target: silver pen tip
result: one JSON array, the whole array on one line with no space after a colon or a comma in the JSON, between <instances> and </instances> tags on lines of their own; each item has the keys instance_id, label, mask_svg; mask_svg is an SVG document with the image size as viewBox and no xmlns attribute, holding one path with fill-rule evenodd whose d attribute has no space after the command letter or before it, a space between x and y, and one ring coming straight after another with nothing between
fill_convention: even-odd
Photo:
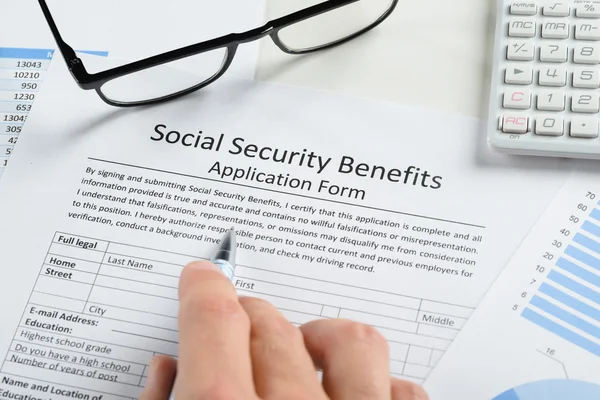
<instances>
[{"instance_id":1,"label":"silver pen tip","mask_svg":"<svg viewBox=\"0 0 600 400\"><path fill-rule=\"evenodd\" d=\"M235 260L236 248L237 248L236 237L236 233L233 227L227 231L222 238L215 256L215 259L219 259L227 261L231 261Z\"/></svg>"}]
</instances>

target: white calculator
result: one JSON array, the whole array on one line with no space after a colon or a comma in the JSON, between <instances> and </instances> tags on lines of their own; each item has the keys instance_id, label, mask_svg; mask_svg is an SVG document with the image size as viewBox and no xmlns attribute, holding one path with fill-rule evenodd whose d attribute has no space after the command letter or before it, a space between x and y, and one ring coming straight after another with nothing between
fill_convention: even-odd
<instances>
[{"instance_id":1,"label":"white calculator","mask_svg":"<svg viewBox=\"0 0 600 400\"><path fill-rule=\"evenodd\" d=\"M488 141L493 148L507 153L575 158L600 158L600 0L543 1L524 1L498 0L496 35L487 135Z\"/></svg>"}]
</instances>

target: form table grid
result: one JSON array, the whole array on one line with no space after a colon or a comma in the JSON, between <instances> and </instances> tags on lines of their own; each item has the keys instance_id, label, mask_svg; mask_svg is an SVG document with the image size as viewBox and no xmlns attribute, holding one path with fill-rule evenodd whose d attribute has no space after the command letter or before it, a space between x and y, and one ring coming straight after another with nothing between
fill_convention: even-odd
<instances>
[{"instance_id":1,"label":"form table grid","mask_svg":"<svg viewBox=\"0 0 600 400\"><path fill-rule=\"evenodd\" d=\"M41 382L51 376L56 387L72 388L93 395L103 393L104 398L137 398L146 382L147 367L154 354L177 355L178 278L184 265L198 258L193 256L60 232L56 232L47 252L38 276L0 371L5 375L23 377ZM458 332L472 310L466 307L417 298L239 264L233 281L238 293L266 299L279 309L290 322L297 326L314 319L329 318L353 319L376 327L389 341L391 354L391 372L397 377L422 382Z\"/></svg>"}]
</instances>

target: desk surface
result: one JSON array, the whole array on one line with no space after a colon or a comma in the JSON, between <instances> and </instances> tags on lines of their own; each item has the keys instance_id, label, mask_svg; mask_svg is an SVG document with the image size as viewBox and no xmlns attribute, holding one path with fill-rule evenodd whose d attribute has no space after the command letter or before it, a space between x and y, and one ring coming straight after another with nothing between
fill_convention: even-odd
<instances>
[{"instance_id":1,"label":"desk surface","mask_svg":"<svg viewBox=\"0 0 600 400\"><path fill-rule=\"evenodd\" d=\"M327 51L301 56L289 55L282 52L267 38L262 40L256 77L260 80L299 85L417 106L453 112L472 117L484 117L487 110L495 18L496 0L467 0L456 2L437 0L408 2L401 0L392 15L372 31L350 42ZM282 2L278 0L267 0L266 19L281 15Z\"/></svg>"}]
</instances>

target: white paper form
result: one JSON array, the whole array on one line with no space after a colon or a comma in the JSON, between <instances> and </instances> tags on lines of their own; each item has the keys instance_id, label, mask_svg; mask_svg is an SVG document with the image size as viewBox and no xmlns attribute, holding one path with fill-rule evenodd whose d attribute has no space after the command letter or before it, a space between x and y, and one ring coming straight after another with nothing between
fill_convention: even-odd
<instances>
[{"instance_id":1,"label":"white paper form","mask_svg":"<svg viewBox=\"0 0 600 400\"><path fill-rule=\"evenodd\" d=\"M589 162L569 180L511 260L446 354L427 380L426 387L433 400L457 399L472 400L553 400L566 399L589 400L600 398L600 246L600 185L598 181L598 163Z\"/></svg>"},{"instance_id":2,"label":"white paper form","mask_svg":"<svg viewBox=\"0 0 600 400\"><path fill-rule=\"evenodd\" d=\"M491 155L481 162L478 141L480 121L286 86L224 80L181 100L147 108L119 109L108 107L93 94L64 83L71 79L61 65L53 63L22 137L0 186L2 281L1 304L12 304L2 312L0 389L48 398L52 391L73 391L106 398L136 397L145 381L146 366L154 353L177 354L177 279L183 265L193 259L210 257L224 230L234 225L239 234L238 267L234 283L240 292L271 300L294 324L318 318L350 318L377 326L390 342L393 374L421 382L457 334L491 282L566 177L561 159L514 159ZM48 388L49 393L32 390L34 384Z\"/></svg>"},{"instance_id":3,"label":"white paper form","mask_svg":"<svg viewBox=\"0 0 600 400\"><path fill-rule=\"evenodd\" d=\"M92 72L96 72L99 66L110 67L236 31L253 28L263 23L263 1L252 1L226 0L217 2L207 1L141 1L135 0L119 1L111 0L85 3L68 0L47 0L64 39L76 49ZM56 45L36 0L0 0L0 179L6 166L28 114L35 101L36 94L43 82L46 70L53 58ZM240 47L227 75L242 78L253 78L258 50L256 42ZM100 64L93 61L98 57L103 59ZM144 10L143 17L139 17L140 10ZM239 10L233 13L229 10Z\"/></svg>"}]
</instances>

